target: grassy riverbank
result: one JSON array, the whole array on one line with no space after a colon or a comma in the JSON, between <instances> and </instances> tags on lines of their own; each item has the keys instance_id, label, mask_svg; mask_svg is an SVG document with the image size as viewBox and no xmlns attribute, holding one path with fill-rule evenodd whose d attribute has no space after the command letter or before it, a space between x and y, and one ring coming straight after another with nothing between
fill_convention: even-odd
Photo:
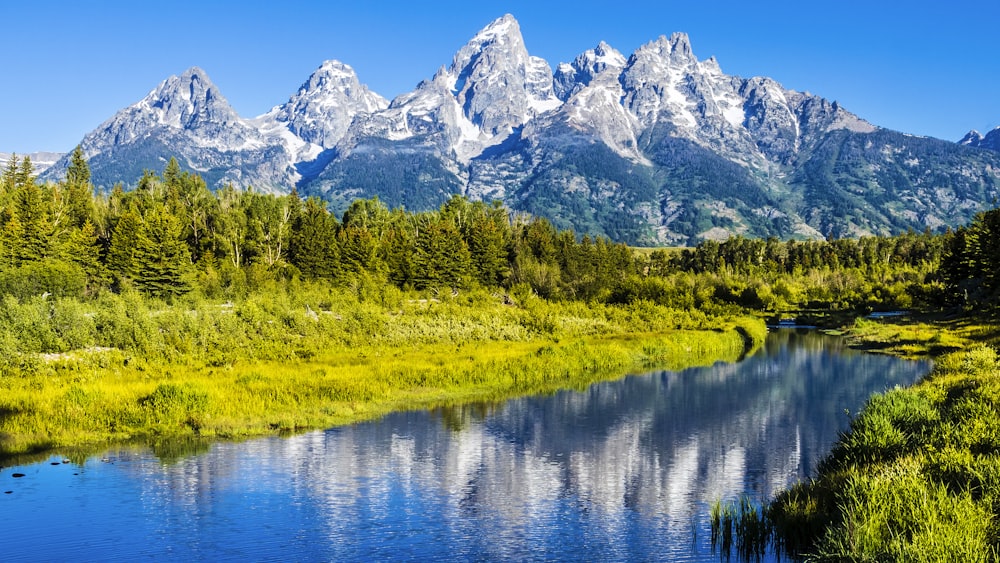
<instances>
[{"instance_id":1,"label":"grassy riverbank","mask_svg":"<svg viewBox=\"0 0 1000 563\"><path fill-rule=\"evenodd\" d=\"M623 306L549 302L524 294L515 305L505 305L503 298L477 291L441 300L382 288L340 290L317 286L271 287L269 292L232 303L186 301L169 305L132 294L109 294L91 302L30 300L24 303L7 299L2 309L7 321L0 341L8 350L0 377L0 457L110 441L191 436L234 438L351 423L394 411L458 403L498 401L510 397L572 388L652 367L674 368L737 359L747 348L761 344L766 333L761 321L747 317L708 316L698 311L679 311L646 303Z\"/></svg>"},{"instance_id":2,"label":"grassy riverbank","mask_svg":"<svg viewBox=\"0 0 1000 563\"><path fill-rule=\"evenodd\" d=\"M763 541L773 541L777 548L814 561L997 561L1000 557L1000 367L1000 361L994 347L1000 334L991 322L963 320L859 321L848 334L860 347L908 356L931 356L936 360L933 372L912 388L897 388L872 397L820 467L816 478L799 484L779 495L763 512L751 512L748 518L731 517L721 523L744 535L741 546L747 554L759 550Z\"/></svg>"}]
</instances>

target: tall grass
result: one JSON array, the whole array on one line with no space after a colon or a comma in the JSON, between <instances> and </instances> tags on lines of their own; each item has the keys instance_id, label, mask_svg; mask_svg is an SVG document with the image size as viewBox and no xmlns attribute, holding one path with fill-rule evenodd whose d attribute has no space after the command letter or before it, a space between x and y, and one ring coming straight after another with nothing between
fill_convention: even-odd
<instances>
[{"instance_id":1,"label":"tall grass","mask_svg":"<svg viewBox=\"0 0 1000 563\"><path fill-rule=\"evenodd\" d=\"M725 502L717 501L710 506L711 549L727 560L735 553L743 560L761 560L765 554L771 535L771 520L768 515L766 507L745 496L736 501Z\"/></svg>"},{"instance_id":2,"label":"tall grass","mask_svg":"<svg viewBox=\"0 0 1000 563\"><path fill-rule=\"evenodd\" d=\"M740 542L772 542L782 551L814 561L997 561L1000 557L1000 377L1000 362L993 347L975 344L961 351L938 357L933 372L912 388L896 388L872 397L821 464L816 478L796 485L782 493L766 507L764 519L772 534L762 541L758 514L743 515L731 508L734 534ZM719 508L712 515L719 514L724 527L727 509ZM937 340L966 338L956 333ZM740 525L743 518L748 518L749 533ZM865 324L862 328L878 334L878 328Z\"/></svg>"},{"instance_id":3,"label":"tall grass","mask_svg":"<svg viewBox=\"0 0 1000 563\"><path fill-rule=\"evenodd\" d=\"M512 307L485 292L438 300L389 288L374 297L316 286L272 287L267 295L256 293L234 303L190 300L167 305L132 293L104 295L92 302L32 300L5 300L0 312L15 327L33 326L35 340L0 327L0 347L6 347L0 378L0 456L69 445L175 436L239 437L348 423L399 410L467 402L489 401L586 385L649 367L676 368L738 358L747 348L762 343L765 332L759 320L739 317L715 318L640 302L629 306L555 304L531 297Z\"/></svg>"}]
</instances>

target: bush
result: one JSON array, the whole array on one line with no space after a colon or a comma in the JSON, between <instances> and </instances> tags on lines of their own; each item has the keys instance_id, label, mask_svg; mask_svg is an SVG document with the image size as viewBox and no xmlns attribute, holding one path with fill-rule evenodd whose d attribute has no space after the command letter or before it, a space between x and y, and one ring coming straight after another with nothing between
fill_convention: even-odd
<instances>
[{"instance_id":1,"label":"bush","mask_svg":"<svg viewBox=\"0 0 1000 563\"><path fill-rule=\"evenodd\" d=\"M0 276L0 293L11 295L23 300L35 296L47 294L57 297L80 297L84 295L87 285L87 276L83 269L75 264L53 259L46 259L39 261L29 262L19 267L5 271Z\"/></svg>"}]
</instances>

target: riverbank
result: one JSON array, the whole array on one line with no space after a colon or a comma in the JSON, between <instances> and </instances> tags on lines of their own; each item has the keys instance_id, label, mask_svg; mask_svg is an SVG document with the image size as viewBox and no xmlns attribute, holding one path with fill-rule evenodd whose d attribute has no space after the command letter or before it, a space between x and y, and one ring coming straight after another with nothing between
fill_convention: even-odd
<instances>
[{"instance_id":1,"label":"riverbank","mask_svg":"<svg viewBox=\"0 0 1000 563\"><path fill-rule=\"evenodd\" d=\"M918 318L856 322L846 333L858 348L910 357L932 357L936 363L932 373L912 387L892 389L872 397L818 469L817 477L786 490L761 512L750 513L737 528L751 531L743 538L759 545L745 549L747 553L758 552L766 541L792 555L818 561L995 561L1000 559L1000 537L996 525L1000 520L1000 360L995 349L1000 333L992 322L963 319Z\"/></svg>"},{"instance_id":2,"label":"riverbank","mask_svg":"<svg viewBox=\"0 0 1000 563\"><path fill-rule=\"evenodd\" d=\"M734 360L761 343L767 332L761 320L737 316L709 316L642 303L626 306L557 304L526 296L517 307L486 293L445 300L396 298L376 301L342 293L300 288L232 303L151 303L132 295L110 295L90 304L75 302L6 304L8 315L42 319L34 331L65 342L62 331L75 331L76 346L54 351L21 351L9 357L0 375L0 457L118 441L194 437L230 439L353 423L394 411L460 403L485 402L576 387L650 368L677 368Z\"/></svg>"}]
</instances>

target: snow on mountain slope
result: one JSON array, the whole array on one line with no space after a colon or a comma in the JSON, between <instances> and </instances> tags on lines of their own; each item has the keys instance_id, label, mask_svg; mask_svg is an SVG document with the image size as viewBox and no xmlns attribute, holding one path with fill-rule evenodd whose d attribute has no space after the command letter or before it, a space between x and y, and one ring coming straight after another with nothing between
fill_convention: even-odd
<instances>
[{"instance_id":1,"label":"snow on mountain slope","mask_svg":"<svg viewBox=\"0 0 1000 563\"><path fill-rule=\"evenodd\" d=\"M467 162L488 147L501 143L517 129L539 114L558 107L561 103L554 93L552 85L552 73L547 62L528 53L517 22L509 13L489 24L456 53L449 67L440 69L431 79L421 82L414 91L397 97L387 109L376 112L367 120L352 128L352 139L343 149L349 153L351 146L366 138L377 138L398 141L421 136L445 153L451 153L460 162Z\"/></svg>"},{"instance_id":2,"label":"snow on mountain slope","mask_svg":"<svg viewBox=\"0 0 1000 563\"><path fill-rule=\"evenodd\" d=\"M275 134L296 157L298 161L314 159L322 150L336 147L346 133L356 117L365 116L387 108L389 104L387 100L371 91L361 83L352 67L339 61L331 60L324 62L286 103L257 118L254 124L273 138ZM287 129L287 134L281 128Z\"/></svg>"}]
</instances>

